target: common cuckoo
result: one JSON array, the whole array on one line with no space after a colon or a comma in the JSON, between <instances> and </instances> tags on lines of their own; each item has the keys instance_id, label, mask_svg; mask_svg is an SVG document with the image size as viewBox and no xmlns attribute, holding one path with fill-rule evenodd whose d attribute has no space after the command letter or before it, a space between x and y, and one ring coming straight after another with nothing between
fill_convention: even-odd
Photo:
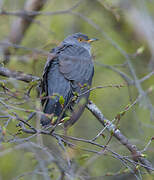
<instances>
[{"instance_id":1,"label":"common cuckoo","mask_svg":"<svg viewBox=\"0 0 154 180\"><path fill-rule=\"evenodd\" d=\"M91 52L91 43L98 39L90 39L85 35L81 33L76 33L65 38L63 42L58 46L56 48L52 49L45 65L43 75L41 86L41 92L42 96L41 101L43 108L44 115L41 116L41 124L43 125L54 124L56 121L52 119L58 119L59 116L62 119L67 119L67 121L63 123L66 128L69 125L73 125L78 119L82 113L88 100L89 94L89 88L91 85L94 72L94 68L93 63ZM66 116L71 118L65 118Z\"/></svg>"}]
</instances>

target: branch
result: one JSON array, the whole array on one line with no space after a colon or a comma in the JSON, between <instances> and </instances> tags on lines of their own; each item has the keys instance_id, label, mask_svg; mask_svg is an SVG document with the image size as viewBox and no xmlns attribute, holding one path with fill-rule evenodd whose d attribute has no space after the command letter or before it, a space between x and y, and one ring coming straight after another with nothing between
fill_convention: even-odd
<instances>
[{"instance_id":1,"label":"branch","mask_svg":"<svg viewBox=\"0 0 154 180\"><path fill-rule=\"evenodd\" d=\"M47 16L58 15L63 14L67 14L71 12L79 6L83 0L79 0L76 4L69 8L65 10L62 10L50 12L44 12L33 10L34 9L27 11L28 10L24 11L23 10L17 11L9 11L3 10L5 9L0 10L0 16L3 15L12 16L23 17L23 18L36 16L37 15Z\"/></svg>"},{"instance_id":2,"label":"branch","mask_svg":"<svg viewBox=\"0 0 154 180\"><path fill-rule=\"evenodd\" d=\"M112 66L95 61L97 62L94 62L100 66L102 66L106 68L110 69L115 72L119 74L127 83L129 85L134 85L134 81L125 73Z\"/></svg>"},{"instance_id":3,"label":"branch","mask_svg":"<svg viewBox=\"0 0 154 180\"><path fill-rule=\"evenodd\" d=\"M40 80L40 78L39 77L28 74L26 74L22 72L16 71L12 71L6 68L2 67L0 67L0 75L5 77L14 78L18 80L20 80L28 83L35 80Z\"/></svg>"},{"instance_id":4,"label":"branch","mask_svg":"<svg viewBox=\"0 0 154 180\"><path fill-rule=\"evenodd\" d=\"M110 122L112 121L107 120L99 109L93 102L89 101L88 105L87 103L87 108L98 120L112 135L113 132L113 136L131 152L133 157L135 161L137 160L141 162L147 171L150 172L152 170L154 170L154 168L152 168L152 164L145 158L144 158L142 153L139 151L138 150L136 146L130 143L130 141L121 133L119 129L117 129L115 125Z\"/></svg>"},{"instance_id":5,"label":"branch","mask_svg":"<svg viewBox=\"0 0 154 180\"><path fill-rule=\"evenodd\" d=\"M34 15L30 17L28 16L23 16L17 19L16 20L13 24L12 27L9 37L8 41L14 44L19 44L22 40L24 36L25 33L30 26L33 21L33 19L37 16L35 15ZM27 0L24 9L26 12L33 11L37 11L41 10L44 5L46 2L46 0ZM6 63L10 60L9 59L10 52L8 48L5 48L4 51L5 58L4 62Z\"/></svg>"}]
</instances>

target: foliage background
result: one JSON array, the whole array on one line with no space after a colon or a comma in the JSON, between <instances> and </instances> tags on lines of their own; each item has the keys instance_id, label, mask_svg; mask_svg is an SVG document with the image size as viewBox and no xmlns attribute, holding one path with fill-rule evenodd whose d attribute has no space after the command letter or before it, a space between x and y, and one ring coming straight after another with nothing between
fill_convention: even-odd
<instances>
[{"instance_id":1,"label":"foliage background","mask_svg":"<svg viewBox=\"0 0 154 180\"><path fill-rule=\"evenodd\" d=\"M125 84L125 87L117 88L112 87L94 90L91 94L91 99L101 110L106 117L111 120L120 112L124 110L127 105L132 103L137 98L141 90L134 86L127 86L125 81L119 74L108 68L104 67L104 64L114 67L125 73L133 79L131 72L127 65L121 66L126 62L126 58L122 55L123 51L130 56L130 60L137 77L141 78L153 71L154 64L153 53L153 34L154 2L151 0L130 1L124 0L85 0L81 1L76 8L71 11L68 10L78 1L68 0L48 0L41 12L51 12L67 10L69 12L52 15L38 15L35 20L26 32L20 45L26 47L40 49L49 52L51 48L56 46L68 35L77 32L81 32L86 34L90 37L95 37L100 39L93 45L92 50L94 58L95 68L95 74L92 87L117 84L121 85ZM16 126L17 120L9 122L5 136L1 135L0 148L0 180L9 180L15 178L21 174L34 170L38 164L38 160L32 148L32 149L21 148L12 150L8 153L9 149L17 145L19 143L6 143L11 138L11 134L18 132ZM146 98L142 98L142 100L134 106L121 118L119 126L122 133L142 151L153 135L154 127L154 113L148 107ZM20 48L16 50L10 49L12 55L9 63L4 66L12 70L17 70L32 74L41 77L44 65L46 60L46 56ZM80 137L87 139L93 139L102 128L97 120L86 109L81 118L69 131L69 135ZM102 155L87 166L86 171L93 177L105 175L110 172L115 173L124 168L120 161L109 156ZM0 41L2 42L8 38L12 24L18 17L10 15L0 15ZM15 12L19 10L23 10L26 0L0 0L0 8L10 12ZM84 166L89 158L94 155L91 153L68 149L70 155L73 160L77 162L79 167ZM7 86L13 91L19 90L19 96L22 96L28 88L28 84L12 79L8 79ZM32 98L20 107L34 109L39 106L39 99L37 98L35 89L32 89L30 96ZM118 141L113 138L109 145L111 149L123 155L129 155L129 152ZM60 149L52 137L43 136L43 143L55 152ZM141 84L143 91L153 87L154 83L154 76L152 76ZM129 173L116 176L106 176L99 179L131 179L135 178ZM148 159L154 163L154 152L153 143L151 143L146 152ZM43 179L43 176L39 174L30 174L19 179ZM57 179L59 174L52 163L50 172L51 179ZM104 134L106 138L99 137L97 141L102 144L106 143L109 134L106 131ZM154 90L147 96L154 105ZM144 174L143 179L148 180L152 180L153 175ZM28 115L23 112L17 111L18 115L24 117ZM0 126L3 127L7 121L0 119ZM38 118L33 118L32 124L36 126ZM89 148L89 146L78 142L79 145ZM2 46L1 47L1 61L3 61ZM122 51L118 51L118 47L122 47ZM20 138L27 137L24 133ZM34 138L32 141L36 142L38 138ZM56 131L63 133L62 129ZM113 45L114 41L116 43L115 48Z\"/></svg>"}]
</instances>

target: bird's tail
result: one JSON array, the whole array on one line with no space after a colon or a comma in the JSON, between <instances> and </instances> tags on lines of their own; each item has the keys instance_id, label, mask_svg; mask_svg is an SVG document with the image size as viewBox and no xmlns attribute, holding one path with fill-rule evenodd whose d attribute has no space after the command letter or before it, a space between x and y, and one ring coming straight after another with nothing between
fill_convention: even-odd
<instances>
[{"instance_id":1,"label":"bird's tail","mask_svg":"<svg viewBox=\"0 0 154 180\"><path fill-rule=\"evenodd\" d=\"M52 119L43 114L42 116L41 114L41 117L40 122L42 126L44 126L49 125L52 121Z\"/></svg>"},{"instance_id":2,"label":"bird's tail","mask_svg":"<svg viewBox=\"0 0 154 180\"><path fill-rule=\"evenodd\" d=\"M46 125L54 123L53 121L52 123L53 117L57 116L57 117L61 114L62 110L62 106L59 102L59 98L57 97L54 99L48 99L48 101L46 103L43 111L44 113L41 117L40 122L42 126L46 126Z\"/></svg>"},{"instance_id":3,"label":"bird's tail","mask_svg":"<svg viewBox=\"0 0 154 180\"><path fill-rule=\"evenodd\" d=\"M88 94L85 96L80 98L79 102L74 106L73 111L71 115L70 120L69 120L64 123L64 127L68 127L73 125L80 117L83 112L88 101L89 94Z\"/></svg>"}]
</instances>

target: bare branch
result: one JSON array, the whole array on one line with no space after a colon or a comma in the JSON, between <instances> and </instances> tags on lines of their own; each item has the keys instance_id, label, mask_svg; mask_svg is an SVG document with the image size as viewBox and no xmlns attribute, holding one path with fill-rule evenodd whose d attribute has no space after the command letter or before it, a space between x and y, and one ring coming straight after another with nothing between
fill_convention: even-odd
<instances>
[{"instance_id":1,"label":"bare branch","mask_svg":"<svg viewBox=\"0 0 154 180\"><path fill-rule=\"evenodd\" d=\"M30 26L33 21L33 19L34 19L36 15L34 15L29 18L28 19L28 15L26 19L25 16L23 16L17 19L13 24L9 37L8 41L12 43L13 43L17 44L21 42L23 38L25 33ZM46 1L47 0L28 0L25 5L24 10L28 12L31 11L37 11L41 10L41 8L45 5ZM4 51L5 58L4 62L6 63L10 60L9 59L10 52L8 48L5 48Z\"/></svg>"},{"instance_id":2,"label":"bare branch","mask_svg":"<svg viewBox=\"0 0 154 180\"><path fill-rule=\"evenodd\" d=\"M0 46L2 46L4 48L8 48L12 47L16 49L22 49L26 51L30 51L36 53L37 54L41 54L46 56L50 54L49 53L41 49L31 48L30 48L20 45L14 43L6 42L0 42Z\"/></svg>"},{"instance_id":3,"label":"bare branch","mask_svg":"<svg viewBox=\"0 0 154 180\"><path fill-rule=\"evenodd\" d=\"M149 172L152 170L154 170L152 167L151 163L146 159L145 159L140 151L138 151L137 147L135 145L131 144L129 140L121 133L119 129L117 129L115 125L110 122L112 121L107 120L99 109L95 104L90 101L87 105L87 107L94 116L98 119L101 124L103 124L103 126L108 126L107 129L110 133L113 133L113 136L131 152L134 159L134 160L138 160L144 165L145 165L146 170Z\"/></svg>"},{"instance_id":4,"label":"bare branch","mask_svg":"<svg viewBox=\"0 0 154 180\"><path fill-rule=\"evenodd\" d=\"M2 9L0 12L0 16L1 15L15 16L19 17L17 16L25 18L32 20L31 19L26 17L32 17L38 15L48 16L57 15L70 13L71 11L75 9L80 5L81 1L84 1L82 0L81 0L76 3L76 4L69 8L65 10L58 11L48 12L43 12L35 10L33 10L27 11L29 10L23 11L24 10L20 11L17 11L13 12L7 11Z\"/></svg>"},{"instance_id":5,"label":"bare branch","mask_svg":"<svg viewBox=\"0 0 154 180\"><path fill-rule=\"evenodd\" d=\"M15 79L23 81L28 83L34 80L40 80L40 78L29 74L26 74L22 72L12 71L6 68L2 67L0 67L0 75L3 76L11 78L15 78Z\"/></svg>"},{"instance_id":6,"label":"bare branch","mask_svg":"<svg viewBox=\"0 0 154 180\"><path fill-rule=\"evenodd\" d=\"M153 75L154 75L154 71L150 72L150 73L139 80L141 83L148 79Z\"/></svg>"}]
</instances>

